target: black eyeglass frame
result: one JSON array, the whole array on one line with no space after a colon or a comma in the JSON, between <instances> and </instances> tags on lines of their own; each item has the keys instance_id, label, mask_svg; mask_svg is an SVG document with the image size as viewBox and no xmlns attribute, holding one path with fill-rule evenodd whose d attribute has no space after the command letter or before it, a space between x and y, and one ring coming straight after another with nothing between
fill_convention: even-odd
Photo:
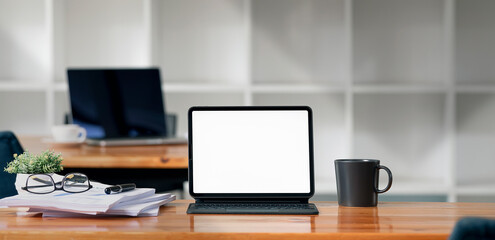
<instances>
[{"instance_id":1,"label":"black eyeglass frame","mask_svg":"<svg viewBox=\"0 0 495 240\"><path fill-rule=\"evenodd\" d=\"M26 183L24 187L21 187L21 189L31 193L38 194L46 194L51 193L57 190L61 190L70 193L80 193L85 192L89 190L93 187L90 182L89 178L84 174L75 172L73 173L69 173L65 175L61 182L55 182L50 174L30 174L26 180ZM52 183L53 189L52 191L46 192L34 192L29 190L28 186L28 182L31 177L36 175L45 175L49 177ZM85 176L88 182L87 190L82 191L73 192L75 191L69 191L65 189L64 188L67 177L67 176L74 175L76 174ZM44 185L46 186L40 185L42 186L31 186L30 188L42 187L46 187L50 185ZM57 185L61 185L58 188Z\"/></svg>"}]
</instances>

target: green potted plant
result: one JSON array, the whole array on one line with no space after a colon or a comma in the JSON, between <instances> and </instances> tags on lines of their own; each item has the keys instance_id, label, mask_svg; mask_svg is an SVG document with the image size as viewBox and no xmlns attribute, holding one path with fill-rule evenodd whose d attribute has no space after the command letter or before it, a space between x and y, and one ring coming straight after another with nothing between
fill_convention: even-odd
<instances>
[{"instance_id":1,"label":"green potted plant","mask_svg":"<svg viewBox=\"0 0 495 240\"><path fill-rule=\"evenodd\" d=\"M25 192L20 188L25 186L26 182L28 176L32 174L52 174L63 170L63 166L60 164L63 160L61 154L55 154L53 151L47 150L39 154L33 154L26 152L20 155L15 154L13 155L14 159L10 162L7 165L3 170L9 173L17 174L15 185L19 195Z\"/></svg>"}]
</instances>

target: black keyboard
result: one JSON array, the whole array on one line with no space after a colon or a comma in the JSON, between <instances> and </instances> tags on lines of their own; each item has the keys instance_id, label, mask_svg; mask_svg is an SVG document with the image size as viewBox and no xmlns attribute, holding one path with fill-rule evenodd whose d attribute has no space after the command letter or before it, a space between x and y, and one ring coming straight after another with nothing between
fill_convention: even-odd
<instances>
[{"instance_id":1,"label":"black keyboard","mask_svg":"<svg viewBox=\"0 0 495 240\"><path fill-rule=\"evenodd\" d=\"M285 214L308 215L315 215L319 213L319 212L315 205L311 203L304 203L306 204L298 203L194 203L189 205L187 213L194 214Z\"/></svg>"}]
</instances>

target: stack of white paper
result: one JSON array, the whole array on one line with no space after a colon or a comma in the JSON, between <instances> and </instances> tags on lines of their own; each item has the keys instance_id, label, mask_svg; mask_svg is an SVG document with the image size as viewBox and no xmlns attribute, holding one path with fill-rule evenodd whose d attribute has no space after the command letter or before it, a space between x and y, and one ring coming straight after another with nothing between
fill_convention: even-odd
<instances>
[{"instance_id":1,"label":"stack of white paper","mask_svg":"<svg viewBox=\"0 0 495 240\"><path fill-rule=\"evenodd\" d=\"M96 216L107 215L136 216L157 216L159 207L176 199L176 197L168 193L164 194L155 194L155 189L149 188L137 188L130 191L114 194L105 194L104 189L110 185L107 185L95 182L91 182L92 188L86 192L80 193L68 193L64 191L57 191L47 194L41 194L25 193L10 197L0 199L0 206L17 207L29 207L31 212L42 212L44 217L65 217L81 215L92 215ZM60 175L52 176L56 182Z\"/></svg>"}]
</instances>

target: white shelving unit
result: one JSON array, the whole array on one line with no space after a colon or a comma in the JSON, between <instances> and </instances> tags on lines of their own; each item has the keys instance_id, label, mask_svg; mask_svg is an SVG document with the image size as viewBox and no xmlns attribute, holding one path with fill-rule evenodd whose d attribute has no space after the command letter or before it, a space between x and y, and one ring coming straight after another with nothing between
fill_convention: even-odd
<instances>
[{"instance_id":1,"label":"white shelving unit","mask_svg":"<svg viewBox=\"0 0 495 240\"><path fill-rule=\"evenodd\" d=\"M183 135L187 130L187 109L194 105L310 105L314 110L316 184L317 194L336 194L333 160L339 158L378 158L394 172L394 185L388 195L443 195L450 201L462 200L491 199L495 196L495 178L490 170L495 168L493 144L495 139L495 52L492 44L495 40L495 2L491 0L234 0L88 0L84 1L68 0L0 0L0 111L4 113L0 119L0 129L10 129L21 135L48 134L52 125L62 123L64 114L69 110L65 72L67 67L140 67L157 66L161 68L166 109L179 115L178 132Z\"/></svg>"}]
</instances>

